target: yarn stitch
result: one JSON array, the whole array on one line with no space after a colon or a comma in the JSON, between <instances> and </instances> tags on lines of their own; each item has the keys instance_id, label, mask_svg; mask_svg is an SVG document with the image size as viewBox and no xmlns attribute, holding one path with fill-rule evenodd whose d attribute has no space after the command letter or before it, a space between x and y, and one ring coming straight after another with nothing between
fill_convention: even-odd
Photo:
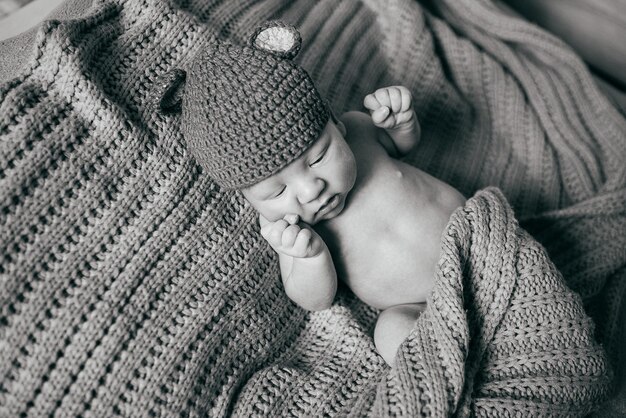
<instances>
[{"instance_id":1,"label":"yarn stitch","mask_svg":"<svg viewBox=\"0 0 626 418\"><path fill-rule=\"evenodd\" d=\"M454 410L455 416L578 416L600 404L612 386L605 351L617 376L623 376L626 269L626 121L597 90L584 64L566 45L530 23L506 14L491 1L433 0L426 11L414 0L377 1L99 0L84 17L42 24L25 66L0 83L0 417L299 416L442 416ZM364 95L383 85L404 84L411 90L422 129L420 145L406 160L456 187L469 197L491 184L499 187L506 198L491 188L475 196L448 226L430 310L401 348L397 369L390 370L376 352L371 336L377 313L347 292L340 292L331 310L313 313L302 311L287 298L282 287L277 259L259 234L256 214L239 193L219 187L194 160L181 133L180 114L156 112L150 99L162 76L177 68L185 68L214 37L245 46L251 29L271 18L295 24L304 39L296 63L306 69L336 113L360 108ZM461 277L457 260L464 260L463 269L477 274ZM605 403L595 417L613 416ZM523 228L517 227L509 203Z\"/></svg>"},{"instance_id":2,"label":"yarn stitch","mask_svg":"<svg viewBox=\"0 0 626 418\"><path fill-rule=\"evenodd\" d=\"M329 119L329 111L306 71L291 61L300 50L301 38L296 29L281 22L268 22L256 29L250 38L249 45L244 47L220 40L212 40L193 61L184 94L182 125L185 138L190 151L209 176L225 189L240 189L256 183L279 171L298 157L319 137ZM293 36L293 45L283 51L274 49L265 42L258 42L260 34L272 29Z\"/></svg>"}]
</instances>

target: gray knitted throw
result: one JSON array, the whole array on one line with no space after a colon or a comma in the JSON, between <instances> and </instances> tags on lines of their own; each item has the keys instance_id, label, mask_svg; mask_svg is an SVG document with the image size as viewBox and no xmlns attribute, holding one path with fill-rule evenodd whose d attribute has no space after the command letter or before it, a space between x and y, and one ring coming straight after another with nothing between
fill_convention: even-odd
<instances>
[{"instance_id":1,"label":"gray knitted throw","mask_svg":"<svg viewBox=\"0 0 626 418\"><path fill-rule=\"evenodd\" d=\"M28 67L0 86L0 417L38 416L271 416L574 416L588 413L611 392L611 365L620 376L626 278L626 122L596 89L584 65L564 44L528 23L508 16L486 0L436 0L428 11L412 0L313 1L101 0L84 19L44 24ZM241 43L259 22L279 18L300 28L304 44L299 59L337 112L359 108L364 95L379 86L402 83L412 90L423 131L422 142L407 160L471 195L490 184L499 188L480 191L452 216L444 237L436 287L427 309L400 350L397 369L390 370L376 353L370 336L376 313L343 290L331 310L310 314L292 304L282 290L276 256L259 235L254 213L237 192L222 192L190 158L183 144L178 117L156 114L150 97L163 73L187 65L204 42L215 35ZM526 231L518 228L512 209Z\"/></svg>"}]
</instances>

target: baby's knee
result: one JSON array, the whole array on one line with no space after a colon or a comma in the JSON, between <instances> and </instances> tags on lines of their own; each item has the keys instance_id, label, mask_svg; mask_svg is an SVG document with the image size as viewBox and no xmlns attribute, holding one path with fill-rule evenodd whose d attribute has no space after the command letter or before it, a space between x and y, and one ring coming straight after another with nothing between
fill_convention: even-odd
<instances>
[{"instance_id":1,"label":"baby's knee","mask_svg":"<svg viewBox=\"0 0 626 418\"><path fill-rule=\"evenodd\" d=\"M425 304L406 304L393 306L381 312L377 321L374 333L374 339L375 345L379 353L387 363L392 367L394 366L396 354L398 349L402 343L408 336L421 312L425 309Z\"/></svg>"}]
</instances>

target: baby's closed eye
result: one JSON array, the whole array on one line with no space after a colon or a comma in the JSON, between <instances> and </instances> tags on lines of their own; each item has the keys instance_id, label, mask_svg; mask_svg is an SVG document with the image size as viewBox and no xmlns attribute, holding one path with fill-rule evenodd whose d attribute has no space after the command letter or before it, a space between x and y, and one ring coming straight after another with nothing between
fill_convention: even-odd
<instances>
[{"instance_id":1,"label":"baby's closed eye","mask_svg":"<svg viewBox=\"0 0 626 418\"><path fill-rule=\"evenodd\" d=\"M327 158L326 158L329 153L328 151L328 147L326 147L321 153L317 154L317 155L314 160L308 165L313 168L319 166L325 162Z\"/></svg>"},{"instance_id":2,"label":"baby's closed eye","mask_svg":"<svg viewBox=\"0 0 626 418\"><path fill-rule=\"evenodd\" d=\"M278 189L268 197L271 199L274 199L279 197L283 194L286 189L286 186L284 185Z\"/></svg>"}]
</instances>

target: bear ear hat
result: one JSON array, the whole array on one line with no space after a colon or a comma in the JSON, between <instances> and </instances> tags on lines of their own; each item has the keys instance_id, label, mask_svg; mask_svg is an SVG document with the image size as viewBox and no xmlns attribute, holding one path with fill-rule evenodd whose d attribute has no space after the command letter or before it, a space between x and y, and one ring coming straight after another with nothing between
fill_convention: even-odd
<instances>
[{"instance_id":1,"label":"bear ear hat","mask_svg":"<svg viewBox=\"0 0 626 418\"><path fill-rule=\"evenodd\" d=\"M249 47L286 59L292 60L300 51L302 41L299 31L292 26L280 21L270 21L263 24L256 29L249 38L248 43ZM152 102L158 112L166 115L171 114L180 113L182 109L182 99L184 92L186 77L186 72L178 67L160 76L154 90Z\"/></svg>"},{"instance_id":2,"label":"bear ear hat","mask_svg":"<svg viewBox=\"0 0 626 418\"><path fill-rule=\"evenodd\" d=\"M302 42L301 36L296 28L281 21L269 21L257 28L252 34L249 39L249 46L286 59L292 59L297 55L300 50Z\"/></svg>"}]
</instances>

